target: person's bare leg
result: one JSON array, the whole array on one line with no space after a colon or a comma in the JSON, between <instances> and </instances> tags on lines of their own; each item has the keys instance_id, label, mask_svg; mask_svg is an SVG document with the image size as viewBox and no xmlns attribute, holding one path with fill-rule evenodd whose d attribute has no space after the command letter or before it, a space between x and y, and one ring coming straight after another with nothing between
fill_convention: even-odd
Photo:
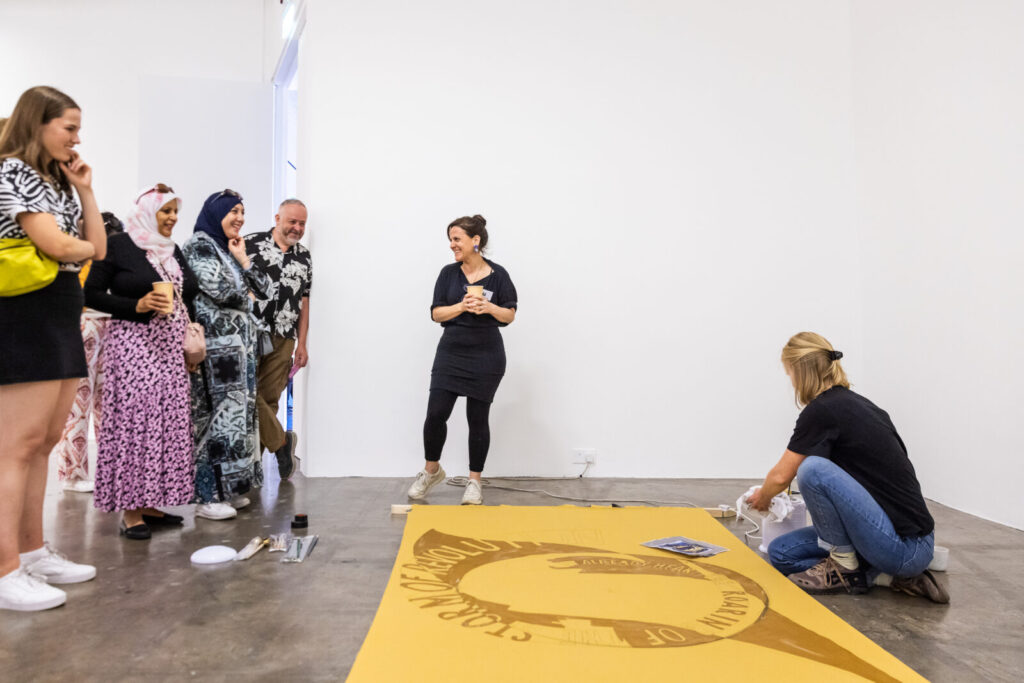
<instances>
[{"instance_id":1,"label":"person's bare leg","mask_svg":"<svg viewBox=\"0 0 1024 683\"><path fill-rule=\"evenodd\" d=\"M48 381L0 385L0 455L0 576L15 570L20 566L19 552L23 551L21 542L23 538L22 524L26 516L26 505L30 479L34 482L39 472L32 473L37 460L44 462L42 484L45 488L45 465L50 445L49 428L54 409L61 395L61 381ZM41 529L41 506L38 525Z\"/></svg>"},{"instance_id":2,"label":"person's bare leg","mask_svg":"<svg viewBox=\"0 0 1024 683\"><path fill-rule=\"evenodd\" d=\"M127 510L123 511L123 517L125 526L130 527L143 523L142 515L151 513L146 511L147 509L137 509L135 510Z\"/></svg>"},{"instance_id":3,"label":"person's bare leg","mask_svg":"<svg viewBox=\"0 0 1024 683\"><path fill-rule=\"evenodd\" d=\"M73 378L46 383L57 385L57 390L49 406L39 405L38 409L46 418L45 427L41 430L44 435L44 442L37 447L34 457L30 458L20 525L19 542L20 553L28 552L41 548L44 542L43 525L43 506L47 477L49 454L60 439L77 390L79 379Z\"/></svg>"}]
</instances>

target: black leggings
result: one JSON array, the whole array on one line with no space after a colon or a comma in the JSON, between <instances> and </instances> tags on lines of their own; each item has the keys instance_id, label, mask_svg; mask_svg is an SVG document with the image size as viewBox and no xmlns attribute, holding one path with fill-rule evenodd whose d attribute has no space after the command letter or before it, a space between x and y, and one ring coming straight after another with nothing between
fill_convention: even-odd
<instances>
[{"instance_id":1,"label":"black leggings","mask_svg":"<svg viewBox=\"0 0 1024 683\"><path fill-rule=\"evenodd\" d=\"M442 389L430 390L426 419L423 427L425 457L427 461L439 461L447 435L447 421L451 414L458 395L450 391ZM466 412L469 429L468 443L469 449L470 472L482 472L489 448L490 436L488 417L491 403L466 396Z\"/></svg>"}]
</instances>

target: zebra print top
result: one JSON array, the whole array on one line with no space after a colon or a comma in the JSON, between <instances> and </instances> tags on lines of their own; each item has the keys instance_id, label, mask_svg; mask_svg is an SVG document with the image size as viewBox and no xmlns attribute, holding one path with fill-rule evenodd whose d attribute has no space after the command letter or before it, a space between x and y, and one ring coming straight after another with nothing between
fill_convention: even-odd
<instances>
[{"instance_id":1,"label":"zebra print top","mask_svg":"<svg viewBox=\"0 0 1024 683\"><path fill-rule=\"evenodd\" d=\"M17 216L22 213L48 213L54 216L60 231L79 238L78 222L81 216L81 209L72 192L60 190L46 180L36 171L20 159L8 158L0 161L0 239L28 237L17 221ZM78 272L82 266L77 263L60 263L60 270Z\"/></svg>"}]
</instances>

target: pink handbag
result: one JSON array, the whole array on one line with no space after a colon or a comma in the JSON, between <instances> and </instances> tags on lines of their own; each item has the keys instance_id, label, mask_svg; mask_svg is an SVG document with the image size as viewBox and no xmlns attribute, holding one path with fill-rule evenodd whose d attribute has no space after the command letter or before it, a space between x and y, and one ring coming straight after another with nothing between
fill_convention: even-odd
<instances>
[{"instance_id":1,"label":"pink handbag","mask_svg":"<svg viewBox=\"0 0 1024 683\"><path fill-rule=\"evenodd\" d=\"M189 317L189 322L186 327L183 344L185 358L186 362L191 366L197 365L205 359L206 355L206 348L205 333L201 324L192 322ZM187 307L186 309L186 317L188 318Z\"/></svg>"},{"instance_id":2,"label":"pink handbag","mask_svg":"<svg viewBox=\"0 0 1024 683\"><path fill-rule=\"evenodd\" d=\"M181 290L176 283L174 286L175 294L182 304L188 322L186 326L183 341L183 349L186 363L194 367L206 359L206 345L204 329L201 324L191 321ZM172 281L164 269L160 267L161 274Z\"/></svg>"}]
</instances>

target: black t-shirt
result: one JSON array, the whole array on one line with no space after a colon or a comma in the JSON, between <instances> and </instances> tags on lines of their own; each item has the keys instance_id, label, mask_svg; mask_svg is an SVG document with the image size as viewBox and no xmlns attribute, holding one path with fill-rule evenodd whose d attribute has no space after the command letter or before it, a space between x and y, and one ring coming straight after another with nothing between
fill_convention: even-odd
<instances>
[{"instance_id":1,"label":"black t-shirt","mask_svg":"<svg viewBox=\"0 0 1024 683\"><path fill-rule=\"evenodd\" d=\"M454 262L442 268L435 285L431 312L435 307L455 305L460 302L466 294L466 288L469 284L459 262ZM484 298L500 307L517 309L518 305L516 289L507 271L501 266L489 260L483 259L492 269L493 273L472 284L484 286ZM440 323L444 327L455 325L470 327L503 327L508 324L500 322L491 315L478 315L466 312L450 320Z\"/></svg>"},{"instance_id":2,"label":"black t-shirt","mask_svg":"<svg viewBox=\"0 0 1024 683\"><path fill-rule=\"evenodd\" d=\"M810 402L799 415L788 449L798 455L826 457L849 474L867 490L888 516L898 534L905 537L917 537L933 532L934 522L927 508L905 446L887 413L862 396L846 388L836 386L824 392Z\"/></svg>"}]
</instances>

